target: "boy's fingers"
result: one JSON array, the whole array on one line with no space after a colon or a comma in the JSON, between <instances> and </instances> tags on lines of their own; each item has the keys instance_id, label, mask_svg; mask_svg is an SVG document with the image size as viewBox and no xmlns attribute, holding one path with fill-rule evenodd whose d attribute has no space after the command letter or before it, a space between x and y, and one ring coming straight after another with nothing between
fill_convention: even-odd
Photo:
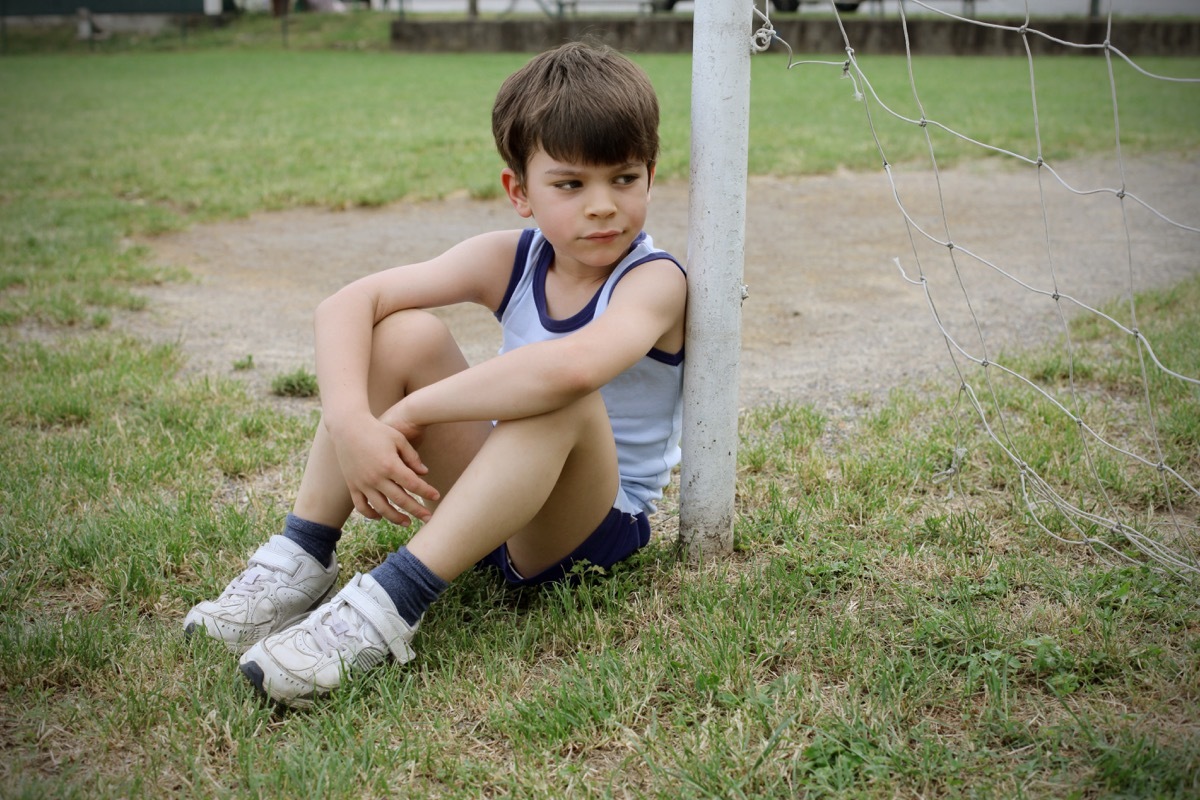
<instances>
[{"instance_id":1,"label":"boy's fingers","mask_svg":"<svg viewBox=\"0 0 1200 800\"><path fill-rule=\"evenodd\" d=\"M373 508L364 493L357 491L352 491L352 499L356 510L367 519L378 520L380 517L379 513Z\"/></svg>"},{"instance_id":2,"label":"boy's fingers","mask_svg":"<svg viewBox=\"0 0 1200 800\"><path fill-rule=\"evenodd\" d=\"M418 452L407 439L402 436L397 439L397 452L402 462L411 474L400 474L391 476L393 481L407 491L427 500L435 502L440 499L440 494L434 487L419 477L429 471L423 463ZM423 519L423 515L417 514Z\"/></svg>"},{"instance_id":3,"label":"boy's fingers","mask_svg":"<svg viewBox=\"0 0 1200 800\"><path fill-rule=\"evenodd\" d=\"M432 512L415 499L397 482L390 482L379 490L363 495L370 513L366 513L359 509L366 517L376 520L384 518L401 527L407 527L414 517L426 522L431 516Z\"/></svg>"},{"instance_id":4,"label":"boy's fingers","mask_svg":"<svg viewBox=\"0 0 1200 800\"><path fill-rule=\"evenodd\" d=\"M431 515L430 511L401 486L397 484L394 491L389 492L388 500L393 508L403 511L410 517L414 517L426 522Z\"/></svg>"},{"instance_id":5,"label":"boy's fingers","mask_svg":"<svg viewBox=\"0 0 1200 800\"><path fill-rule=\"evenodd\" d=\"M398 481L403 489L424 499L435 502L440 499L440 494L435 488L418 477L413 476L401 483Z\"/></svg>"},{"instance_id":6,"label":"boy's fingers","mask_svg":"<svg viewBox=\"0 0 1200 800\"><path fill-rule=\"evenodd\" d=\"M415 502L410 497L403 508L403 512L396 511L403 520L400 524L404 526L408 526L413 518L421 520L423 522L428 521L430 515L429 511ZM392 508L397 508L394 504Z\"/></svg>"},{"instance_id":7,"label":"boy's fingers","mask_svg":"<svg viewBox=\"0 0 1200 800\"><path fill-rule=\"evenodd\" d=\"M400 436L397 441L397 451L404 463L417 474L424 474L428 472L428 468L423 463L418 452L405 437Z\"/></svg>"},{"instance_id":8,"label":"boy's fingers","mask_svg":"<svg viewBox=\"0 0 1200 800\"><path fill-rule=\"evenodd\" d=\"M383 493L378 493L370 504L376 513L375 519L384 518L393 523L402 527L410 525L410 517L398 508L399 503L394 499Z\"/></svg>"},{"instance_id":9,"label":"boy's fingers","mask_svg":"<svg viewBox=\"0 0 1200 800\"><path fill-rule=\"evenodd\" d=\"M388 497L380 492L372 491L368 492L353 492L356 510L366 518L375 521L382 519L386 519L398 525L406 525L408 521L407 517L395 510Z\"/></svg>"}]
</instances>

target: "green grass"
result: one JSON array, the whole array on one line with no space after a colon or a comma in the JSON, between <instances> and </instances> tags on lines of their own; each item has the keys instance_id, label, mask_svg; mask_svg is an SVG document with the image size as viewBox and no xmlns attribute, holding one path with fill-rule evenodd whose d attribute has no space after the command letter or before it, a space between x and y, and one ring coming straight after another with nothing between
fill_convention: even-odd
<instances>
[{"instance_id":1,"label":"green grass","mask_svg":"<svg viewBox=\"0 0 1200 800\"><path fill-rule=\"evenodd\" d=\"M272 393L279 396L305 398L318 396L319 390L316 375L302 366L291 372L278 375L271 382Z\"/></svg>"},{"instance_id":2,"label":"green grass","mask_svg":"<svg viewBox=\"0 0 1200 800\"><path fill-rule=\"evenodd\" d=\"M486 116L492 92L524 56L407 56L375 52L305 52L299 23L288 53L268 38L278 30L255 20L228 30L81 51L0 58L0 365L5 381L0 407L0 739L4 797L440 796L445 797L1190 797L1200 791L1200 642L1195 587L1140 565L1109 567L1088 550L1057 544L1030 523L1012 490L1013 469L970 422L959 399L912 389L839 415L789 403L743 415L735 556L718 564L683 565L665 540L575 590L510 594L481 574L464 576L429 613L413 664L358 683L310 713L277 716L256 701L226 652L204 641L184 642L178 626L188 606L217 592L288 508L314 422L250 397L239 381L187 374L180 350L130 339L111 329L112 317L144 308L139 288L177 275L151 266L138 237L253 211L311 204L343 208L464 191L485 196L497 190ZM877 166L850 85L829 67L792 70L761 56L755 62L751 169L784 174ZM930 58L917 64L928 115L1030 148L1020 61ZM1074 326L1075 363L1041 351L1004 356L1060 389L1073 377L1080 395L1113 408L1104 424L1135 426L1142 372L1131 340L1083 320ZM1112 123L1097 106L1096 59L1040 60L1038 84L1055 157L1105 150ZM997 398L1016 436L1063 492L1083 495L1077 432L1033 393L1002 385ZM1198 105L1123 74L1122 112L1131 151L1194 151ZM1197 375L1200 285L1192 282L1139 299L1139 322L1168 366ZM664 97L664 176L686 174L689 59L675 56L642 57ZM1163 443L1172 462L1197 474L1197 392L1152 377ZM339 551L347 571L367 569L404 540L402 530L357 521ZM1115 501L1135 520L1158 507L1157 484L1110 464ZM879 92L906 104L902 61L867 61ZM919 158L918 144L882 125L890 159ZM932 480L964 448L964 472L946 484ZM1175 74L1196 74L1195 59L1149 64Z\"/></svg>"},{"instance_id":3,"label":"green grass","mask_svg":"<svg viewBox=\"0 0 1200 800\"><path fill-rule=\"evenodd\" d=\"M504 77L525 59L520 54L419 56L384 53L301 52L200 45L198 35L184 52L121 52L103 55L11 56L0 61L0 104L6 124L0 130L0 237L6 256L0 266L0 325L26 320L99 327L110 321L104 309L138 308L137 286L167 277L150 268L132 237L174 229L195 221L305 205L345 208L461 192L482 197L498 195L500 162L491 142L488 116L492 97ZM836 68L813 66L784 71L784 62L769 55L754 60L750 168L755 173L795 174L877 168L880 160L851 89ZM1035 157L1025 64L1018 59L923 59L916 65L926 114L971 134L992 133L995 143ZM1039 94L1050 159L1111 150L1113 135L1101 60L1042 58ZM1183 151L1196 145L1200 105L1172 101L1173 85L1136 78L1126 69L1120 78L1126 152ZM656 82L663 105L661 179L685 179L689 153L690 61L686 56L660 55L640 58ZM915 114L902 59L863 59L879 93L901 113ZM912 129L875 115L888 159L897 163L926 157L922 140ZM949 165L972 151L936 133L940 163ZM1147 66L1174 74L1200 74L1200 62L1147 62Z\"/></svg>"}]
</instances>

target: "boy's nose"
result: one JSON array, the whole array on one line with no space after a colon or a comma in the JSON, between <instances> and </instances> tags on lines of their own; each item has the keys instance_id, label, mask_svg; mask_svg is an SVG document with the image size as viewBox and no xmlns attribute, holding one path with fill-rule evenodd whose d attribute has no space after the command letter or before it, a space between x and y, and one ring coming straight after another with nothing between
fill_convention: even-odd
<instances>
[{"instance_id":1,"label":"boy's nose","mask_svg":"<svg viewBox=\"0 0 1200 800\"><path fill-rule=\"evenodd\" d=\"M616 211L616 206L609 192L605 189L598 189L589 193L585 209L587 214L592 217L611 216Z\"/></svg>"}]
</instances>

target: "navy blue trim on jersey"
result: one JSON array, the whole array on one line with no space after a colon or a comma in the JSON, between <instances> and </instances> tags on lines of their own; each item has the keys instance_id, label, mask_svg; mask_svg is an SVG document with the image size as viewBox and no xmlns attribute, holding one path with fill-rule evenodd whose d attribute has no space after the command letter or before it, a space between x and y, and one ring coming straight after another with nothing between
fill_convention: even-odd
<instances>
[{"instance_id":1,"label":"navy blue trim on jersey","mask_svg":"<svg viewBox=\"0 0 1200 800\"><path fill-rule=\"evenodd\" d=\"M675 354L671 354L657 348L653 348L647 353L647 357L664 364L672 366L676 366L684 362L684 350L682 347L679 352Z\"/></svg>"},{"instance_id":2,"label":"navy blue trim on jersey","mask_svg":"<svg viewBox=\"0 0 1200 800\"><path fill-rule=\"evenodd\" d=\"M504 296L494 315L499 320L502 316L518 284L523 273L529 250L535 235L535 229L524 229L520 236L511 274Z\"/></svg>"},{"instance_id":3,"label":"navy blue trim on jersey","mask_svg":"<svg viewBox=\"0 0 1200 800\"><path fill-rule=\"evenodd\" d=\"M586 305L575 314L565 319L555 319L549 315L545 289L548 272L554 258L553 246L546 239L536 262L532 281L535 303L541 324L550 333L568 333L582 328L595 317L595 309L605 286L601 285ZM635 248L646 238L646 232L640 231L631 244L630 250Z\"/></svg>"},{"instance_id":4,"label":"navy blue trim on jersey","mask_svg":"<svg viewBox=\"0 0 1200 800\"><path fill-rule=\"evenodd\" d=\"M686 278L686 270L673 256L666 252L656 250L639 260L630 264L626 270L618 276L616 281L612 284L612 290L615 290L617 284L627 276L634 268L648 262L660 260L666 260L670 261L676 265ZM611 290L609 296L611 300Z\"/></svg>"},{"instance_id":5,"label":"navy blue trim on jersey","mask_svg":"<svg viewBox=\"0 0 1200 800\"><path fill-rule=\"evenodd\" d=\"M554 248L546 241L538 257L533 276L533 290L535 303L541 323L546 331L553 333L569 333L583 327L593 319L603 286L599 287L587 304L579 311L570 317L561 320L550 317L548 310L545 286L549 268L554 258Z\"/></svg>"},{"instance_id":6,"label":"navy blue trim on jersey","mask_svg":"<svg viewBox=\"0 0 1200 800\"><path fill-rule=\"evenodd\" d=\"M542 249L538 252L532 280L533 293L541 324L550 333L568 333L580 329L594 319L596 306L605 287L601 286L585 306L575 314L565 319L554 319L548 313L545 287L548 272L554 258L554 248L543 238ZM496 319L501 319L524 271L536 229L525 229L521 234L511 276L503 299L495 314ZM686 276L686 270L673 256L666 252L657 250L628 266L612 285L612 289L636 267L652 261L669 260ZM684 359L683 349L674 355L653 347L646 355L657 361L674 366L680 364ZM643 230L635 238L630 249L636 248L647 236Z\"/></svg>"},{"instance_id":7,"label":"navy blue trim on jersey","mask_svg":"<svg viewBox=\"0 0 1200 800\"><path fill-rule=\"evenodd\" d=\"M686 269L671 255L663 251L655 251L632 264L616 279L611 288L615 292L616 285L638 266L652 261L663 260L668 260L675 264L686 277ZM684 349L682 348L678 353L672 354L657 348L652 348L646 355L654 360L675 367L684 361ZM611 291L609 297L611 301Z\"/></svg>"}]
</instances>

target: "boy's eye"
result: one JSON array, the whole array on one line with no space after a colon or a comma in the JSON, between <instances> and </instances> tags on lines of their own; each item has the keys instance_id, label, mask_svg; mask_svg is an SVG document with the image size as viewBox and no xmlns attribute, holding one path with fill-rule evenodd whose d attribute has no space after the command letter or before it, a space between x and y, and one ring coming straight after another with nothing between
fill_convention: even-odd
<instances>
[{"instance_id":1,"label":"boy's eye","mask_svg":"<svg viewBox=\"0 0 1200 800\"><path fill-rule=\"evenodd\" d=\"M636 174L619 175L615 181L618 185L629 185L635 183L640 177Z\"/></svg>"},{"instance_id":2,"label":"boy's eye","mask_svg":"<svg viewBox=\"0 0 1200 800\"><path fill-rule=\"evenodd\" d=\"M567 190L577 189L581 186L581 182L572 180L570 181L561 181L554 184L555 188Z\"/></svg>"}]
</instances>

